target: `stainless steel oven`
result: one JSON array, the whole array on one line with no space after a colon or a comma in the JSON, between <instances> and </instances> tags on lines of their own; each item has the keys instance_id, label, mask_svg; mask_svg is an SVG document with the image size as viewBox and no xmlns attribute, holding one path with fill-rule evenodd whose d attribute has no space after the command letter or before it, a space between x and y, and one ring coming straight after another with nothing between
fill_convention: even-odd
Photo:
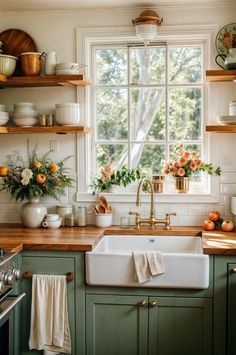
<instances>
[{"instance_id":1,"label":"stainless steel oven","mask_svg":"<svg viewBox=\"0 0 236 355\"><path fill-rule=\"evenodd\" d=\"M2 249L0 249L0 355L10 355L14 354L14 309L21 301L24 297L26 295L23 293L19 295L14 295L14 288L15 284L20 278L20 271L16 267L16 257L17 253L10 253L6 252Z\"/></svg>"}]
</instances>

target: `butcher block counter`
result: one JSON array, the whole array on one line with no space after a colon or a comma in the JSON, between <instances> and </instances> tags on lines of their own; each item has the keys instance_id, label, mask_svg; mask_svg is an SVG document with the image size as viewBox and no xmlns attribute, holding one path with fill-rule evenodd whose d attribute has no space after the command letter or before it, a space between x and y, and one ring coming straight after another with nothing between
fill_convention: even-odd
<instances>
[{"instance_id":1,"label":"butcher block counter","mask_svg":"<svg viewBox=\"0 0 236 355\"><path fill-rule=\"evenodd\" d=\"M215 255L236 255L236 232L225 233L219 231L205 232L199 227L172 227L171 231L166 231L161 228L158 228L154 230L147 228L140 229L134 228L126 229L122 229L116 226L106 229L98 228L94 226L82 227L62 227L56 230L42 228L32 229L17 225L12 225L0 224L0 247L13 251L30 250L79 251L88 251L92 250L104 235L115 234L125 234L130 235L134 234L145 235L183 235L202 236L203 244L204 254Z\"/></svg>"}]
</instances>

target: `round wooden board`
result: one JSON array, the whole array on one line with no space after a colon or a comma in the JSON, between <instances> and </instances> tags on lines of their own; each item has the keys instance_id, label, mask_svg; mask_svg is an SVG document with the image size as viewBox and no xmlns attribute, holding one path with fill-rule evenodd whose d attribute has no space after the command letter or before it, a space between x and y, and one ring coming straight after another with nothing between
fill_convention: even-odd
<instances>
[{"instance_id":1,"label":"round wooden board","mask_svg":"<svg viewBox=\"0 0 236 355\"><path fill-rule=\"evenodd\" d=\"M3 54L17 56L22 53L27 52L37 52L37 47L34 41L31 37L30 35L23 31L18 29L9 29L0 33L0 40L3 44L2 46Z\"/></svg>"}]
</instances>

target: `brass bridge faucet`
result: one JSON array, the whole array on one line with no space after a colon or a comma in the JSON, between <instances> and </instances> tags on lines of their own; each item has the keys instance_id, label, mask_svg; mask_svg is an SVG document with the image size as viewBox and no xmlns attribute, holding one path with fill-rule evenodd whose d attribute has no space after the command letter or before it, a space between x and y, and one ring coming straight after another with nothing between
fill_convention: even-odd
<instances>
[{"instance_id":1,"label":"brass bridge faucet","mask_svg":"<svg viewBox=\"0 0 236 355\"><path fill-rule=\"evenodd\" d=\"M150 214L149 219L143 219L141 218L139 213L130 211L129 214L131 215L135 215L135 222L136 226L140 229L141 224L149 224L153 230L156 224L164 224L164 230L169 230L171 229L170 222L170 216L172 215L176 216L176 213L166 213L166 217L163 219L159 219L155 218L154 199L154 190L153 185L150 179L146 178L145 178L140 181L137 192L136 202L136 206L140 206L141 205L141 201L140 196L142 189L143 185L145 182L149 184L150 188L151 203L150 210Z\"/></svg>"}]
</instances>

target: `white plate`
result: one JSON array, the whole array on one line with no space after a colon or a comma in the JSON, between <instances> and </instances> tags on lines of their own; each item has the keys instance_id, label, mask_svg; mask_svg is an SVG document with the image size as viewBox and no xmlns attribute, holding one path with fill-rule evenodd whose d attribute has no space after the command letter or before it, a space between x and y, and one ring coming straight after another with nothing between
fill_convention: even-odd
<instances>
[{"instance_id":1,"label":"white plate","mask_svg":"<svg viewBox=\"0 0 236 355\"><path fill-rule=\"evenodd\" d=\"M79 70L68 69L66 70L56 70L56 75L77 75L79 74Z\"/></svg>"}]
</instances>

